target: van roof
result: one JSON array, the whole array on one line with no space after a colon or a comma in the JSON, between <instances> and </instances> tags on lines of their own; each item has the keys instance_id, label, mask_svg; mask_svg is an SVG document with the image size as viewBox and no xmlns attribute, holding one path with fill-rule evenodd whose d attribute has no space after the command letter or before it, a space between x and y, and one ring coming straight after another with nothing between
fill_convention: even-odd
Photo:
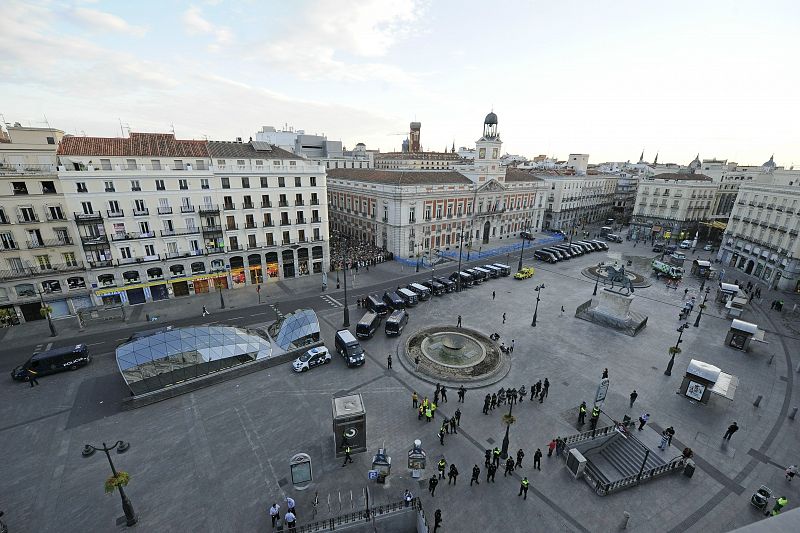
<instances>
[{"instance_id":1,"label":"van roof","mask_svg":"<svg viewBox=\"0 0 800 533\"><path fill-rule=\"evenodd\" d=\"M365 324L371 324L377 316L377 314L371 311L367 311L362 317L358 324L360 325Z\"/></svg>"},{"instance_id":2,"label":"van roof","mask_svg":"<svg viewBox=\"0 0 800 533\"><path fill-rule=\"evenodd\" d=\"M392 312L388 319L387 318L387 322L397 322L401 320L404 315L405 317L406 313L402 310L397 310L393 312Z\"/></svg>"},{"instance_id":3,"label":"van roof","mask_svg":"<svg viewBox=\"0 0 800 533\"><path fill-rule=\"evenodd\" d=\"M420 290L428 290L428 288L418 283L415 282L410 284L411 286L416 288Z\"/></svg>"},{"instance_id":4,"label":"van roof","mask_svg":"<svg viewBox=\"0 0 800 533\"><path fill-rule=\"evenodd\" d=\"M405 288L401 288L398 292L407 296L416 296L416 293L415 293L409 289Z\"/></svg>"},{"instance_id":5,"label":"van roof","mask_svg":"<svg viewBox=\"0 0 800 533\"><path fill-rule=\"evenodd\" d=\"M511 268L507 265L499 263L495 263L494 266L495 266L502 269L506 269Z\"/></svg>"},{"instance_id":6,"label":"van roof","mask_svg":"<svg viewBox=\"0 0 800 533\"><path fill-rule=\"evenodd\" d=\"M346 343L354 342L358 342L354 335L347 329L337 331L336 335L342 339Z\"/></svg>"},{"instance_id":7,"label":"van roof","mask_svg":"<svg viewBox=\"0 0 800 533\"><path fill-rule=\"evenodd\" d=\"M390 299L399 299L399 296L396 291L392 290L386 290L384 296L388 295Z\"/></svg>"},{"instance_id":8,"label":"van roof","mask_svg":"<svg viewBox=\"0 0 800 533\"><path fill-rule=\"evenodd\" d=\"M47 359L51 357L81 352L87 347L83 344L78 344L70 346L55 348L50 350L39 352L34 354L31 358L32 361L39 360Z\"/></svg>"},{"instance_id":9,"label":"van roof","mask_svg":"<svg viewBox=\"0 0 800 533\"><path fill-rule=\"evenodd\" d=\"M373 300L375 304L379 303L383 303L379 295L371 294L369 296L368 294L368 299Z\"/></svg>"}]
</instances>

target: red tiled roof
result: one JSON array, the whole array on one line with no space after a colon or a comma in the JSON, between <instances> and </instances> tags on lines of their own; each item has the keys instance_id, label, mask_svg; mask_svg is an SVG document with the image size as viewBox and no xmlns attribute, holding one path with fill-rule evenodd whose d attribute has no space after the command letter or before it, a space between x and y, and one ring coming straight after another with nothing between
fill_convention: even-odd
<instances>
[{"instance_id":1,"label":"red tiled roof","mask_svg":"<svg viewBox=\"0 0 800 533\"><path fill-rule=\"evenodd\" d=\"M401 186L402 185L447 185L472 184L472 181L459 172L451 171L401 171L370 169L327 169L328 178L337 178L357 181Z\"/></svg>"},{"instance_id":2,"label":"red tiled roof","mask_svg":"<svg viewBox=\"0 0 800 533\"><path fill-rule=\"evenodd\" d=\"M209 157L206 140L177 140L173 134L139 133L132 132L128 138L112 138L64 136L59 144L57 155L105 156L181 157Z\"/></svg>"},{"instance_id":3,"label":"red tiled roof","mask_svg":"<svg viewBox=\"0 0 800 533\"><path fill-rule=\"evenodd\" d=\"M542 181L542 178L538 177L535 171L532 171L510 167L506 168L505 182L519 182L538 181Z\"/></svg>"}]
</instances>

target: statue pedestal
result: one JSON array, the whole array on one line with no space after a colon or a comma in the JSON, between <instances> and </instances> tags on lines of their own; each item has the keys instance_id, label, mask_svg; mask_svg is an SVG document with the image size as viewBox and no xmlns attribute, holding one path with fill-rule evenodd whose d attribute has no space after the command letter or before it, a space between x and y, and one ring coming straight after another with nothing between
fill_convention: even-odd
<instances>
[{"instance_id":1,"label":"statue pedestal","mask_svg":"<svg viewBox=\"0 0 800 533\"><path fill-rule=\"evenodd\" d=\"M635 297L631 294L627 295L606 288L596 297L578 307L575 316L578 318L620 331L630 336L636 336L646 325L648 316L631 311L630 307Z\"/></svg>"}]
</instances>

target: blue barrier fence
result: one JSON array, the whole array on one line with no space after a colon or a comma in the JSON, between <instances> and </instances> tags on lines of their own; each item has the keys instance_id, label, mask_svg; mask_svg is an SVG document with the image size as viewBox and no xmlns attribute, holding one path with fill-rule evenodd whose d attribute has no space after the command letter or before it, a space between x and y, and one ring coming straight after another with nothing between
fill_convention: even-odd
<instances>
[{"instance_id":1,"label":"blue barrier fence","mask_svg":"<svg viewBox=\"0 0 800 533\"><path fill-rule=\"evenodd\" d=\"M496 248L492 248L487 250L466 250L462 251L462 260L469 261L480 259L505 255L515 252L519 252L523 244L523 240L512 244ZM530 249L538 247L551 245L563 241L565 237L558 235L557 235L525 242L525 248ZM420 268L432 268L428 256L423 256L419 258L402 258L395 255L394 260L402 263L407 266L415 267L419 262ZM459 254L458 250L439 251L439 256L456 260L458 259Z\"/></svg>"}]
</instances>

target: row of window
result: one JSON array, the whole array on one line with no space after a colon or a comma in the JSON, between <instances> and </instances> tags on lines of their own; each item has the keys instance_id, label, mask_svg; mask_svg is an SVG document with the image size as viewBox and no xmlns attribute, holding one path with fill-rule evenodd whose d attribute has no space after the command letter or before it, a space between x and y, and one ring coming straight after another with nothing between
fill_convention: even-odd
<instances>
[{"instance_id":1,"label":"row of window","mask_svg":"<svg viewBox=\"0 0 800 533\"><path fill-rule=\"evenodd\" d=\"M53 238L45 238L40 229L36 228L27 230L27 248L31 249L35 249L56 246L74 245L67 228L53 228ZM9 232L0 232L0 250L15 250L19 249L19 245L16 240L13 233Z\"/></svg>"},{"instance_id":2,"label":"row of window","mask_svg":"<svg viewBox=\"0 0 800 533\"><path fill-rule=\"evenodd\" d=\"M29 195L28 185L25 181L14 181L10 182L11 194L14 195ZM57 190L54 181L47 180L49 181L40 181L39 184L41 187L41 194L57 194Z\"/></svg>"},{"instance_id":3,"label":"row of window","mask_svg":"<svg viewBox=\"0 0 800 533\"><path fill-rule=\"evenodd\" d=\"M230 189L231 187L230 177L221 177L221 187L224 189ZM251 184L250 177L241 177L241 188L250 188ZM261 188L269 188L269 177L260 177L259 180ZM299 188L303 186L301 177L295 175L294 180L294 186ZM285 177L277 177L278 187L286 187L286 181ZM317 187L317 177L311 176L309 179L309 186L313 187Z\"/></svg>"},{"instance_id":4,"label":"row of window","mask_svg":"<svg viewBox=\"0 0 800 533\"><path fill-rule=\"evenodd\" d=\"M34 206L28 205L18 205L16 209L17 211L17 222L22 223L31 223L40 222L40 218ZM57 220L65 220L65 215L60 205L49 205L45 206L45 218L50 221ZM10 224L13 222L6 213L4 208L0 207L0 224Z\"/></svg>"},{"instance_id":5,"label":"row of window","mask_svg":"<svg viewBox=\"0 0 800 533\"><path fill-rule=\"evenodd\" d=\"M117 183L113 180L104 180L104 192L117 192ZM12 182L21 186L13 185L13 194L28 194L27 189L24 182ZM163 191L167 190L166 180L162 179L154 179L155 191ZM190 179L178 178L178 190L190 190ZM56 194L53 182L42 182L44 194ZM135 192L142 191L141 180L129 180L130 186L130 190ZM76 191L79 193L89 193L89 188L86 182L76 182ZM224 189L231 189L230 177L221 177L221 187ZM270 177L259 177L260 188L269 188ZM206 190L210 189L209 178L200 178L200 188ZM241 188L250 188L250 177L241 177ZM277 177L277 187L286 187L286 182L285 177ZM303 186L301 177L294 177L294 186L299 187ZM313 176L309 178L309 186L313 187L317 186L317 178ZM51 187L45 187L47 183L51 184Z\"/></svg>"},{"instance_id":6,"label":"row of window","mask_svg":"<svg viewBox=\"0 0 800 533\"><path fill-rule=\"evenodd\" d=\"M60 264L54 263L51 254L34 255L35 264L35 268L41 271L49 271L57 268L62 265L69 267L76 267L80 266L78 261L74 252L64 252L57 256L61 260ZM5 259L9 270L13 272L25 272L30 267L20 257L10 257Z\"/></svg>"}]
</instances>

